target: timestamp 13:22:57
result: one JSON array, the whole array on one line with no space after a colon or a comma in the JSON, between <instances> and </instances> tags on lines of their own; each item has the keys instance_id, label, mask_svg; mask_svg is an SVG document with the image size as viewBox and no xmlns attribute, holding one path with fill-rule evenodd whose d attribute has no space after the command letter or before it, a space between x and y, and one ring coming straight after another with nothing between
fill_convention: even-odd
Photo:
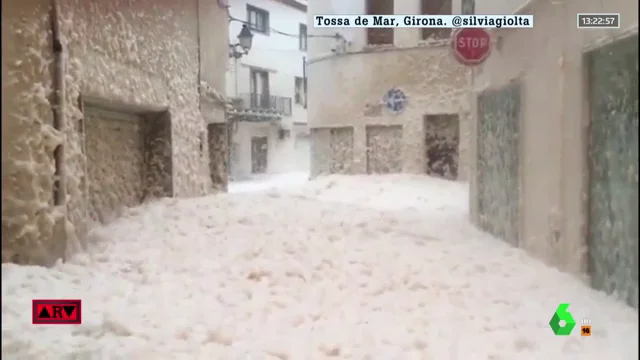
<instances>
[{"instance_id":1,"label":"timestamp 13:22:57","mask_svg":"<svg viewBox=\"0 0 640 360\"><path fill-rule=\"evenodd\" d=\"M608 13L578 13L577 16L577 28L620 28L620 14Z\"/></svg>"}]
</instances>

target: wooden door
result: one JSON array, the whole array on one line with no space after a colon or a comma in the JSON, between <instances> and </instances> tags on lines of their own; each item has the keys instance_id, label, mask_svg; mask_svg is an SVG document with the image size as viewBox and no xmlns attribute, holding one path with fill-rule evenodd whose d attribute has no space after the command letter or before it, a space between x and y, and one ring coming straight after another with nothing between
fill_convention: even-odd
<instances>
[{"instance_id":1,"label":"wooden door","mask_svg":"<svg viewBox=\"0 0 640 360\"><path fill-rule=\"evenodd\" d=\"M267 173L268 163L268 139L265 135L264 137L252 137L251 142L251 151L252 169L252 173L256 174L263 173Z\"/></svg>"}]
</instances>

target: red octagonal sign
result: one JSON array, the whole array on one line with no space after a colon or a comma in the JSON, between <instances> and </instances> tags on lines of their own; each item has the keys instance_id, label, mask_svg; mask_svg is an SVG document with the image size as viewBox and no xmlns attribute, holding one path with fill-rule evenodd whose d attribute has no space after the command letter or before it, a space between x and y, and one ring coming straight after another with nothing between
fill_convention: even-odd
<instances>
[{"instance_id":1,"label":"red octagonal sign","mask_svg":"<svg viewBox=\"0 0 640 360\"><path fill-rule=\"evenodd\" d=\"M491 52L491 36L487 30L480 28L465 28L454 31L452 38L452 48L454 55L459 62L465 65L478 65L484 62L489 56Z\"/></svg>"}]
</instances>

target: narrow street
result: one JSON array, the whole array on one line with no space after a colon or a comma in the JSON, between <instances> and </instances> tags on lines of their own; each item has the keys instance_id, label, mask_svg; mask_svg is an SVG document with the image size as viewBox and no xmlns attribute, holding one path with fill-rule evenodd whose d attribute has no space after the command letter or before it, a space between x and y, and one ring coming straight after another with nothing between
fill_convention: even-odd
<instances>
[{"instance_id":1,"label":"narrow street","mask_svg":"<svg viewBox=\"0 0 640 360\"><path fill-rule=\"evenodd\" d=\"M297 360L334 359L410 360L415 359L636 359L638 355L638 312L523 253L474 229L467 220L467 184L411 175L328 177L308 182L303 174L230 185L230 193L190 199L166 199L130 210L126 216L93 232L89 251L52 268L2 264L2 356L7 359L280 359ZM35 298L82 299L82 326L31 326L31 300ZM568 303L578 326L570 336L555 336L548 324L559 303ZM580 319L590 318L593 328L592 337L580 337Z\"/></svg>"}]
</instances>

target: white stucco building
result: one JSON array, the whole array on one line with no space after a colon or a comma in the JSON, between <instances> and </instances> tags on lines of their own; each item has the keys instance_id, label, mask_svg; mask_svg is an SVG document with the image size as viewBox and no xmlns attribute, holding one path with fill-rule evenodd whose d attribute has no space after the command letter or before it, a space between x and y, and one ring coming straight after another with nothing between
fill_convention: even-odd
<instances>
[{"instance_id":1,"label":"white stucco building","mask_svg":"<svg viewBox=\"0 0 640 360\"><path fill-rule=\"evenodd\" d=\"M307 46L306 15L306 1L290 0L230 0L229 5L231 20L228 39L232 45L238 42L237 37L243 25L248 24L253 36L252 46L248 53L236 58L230 53L227 77L227 95L234 100L234 107L238 112L237 119L230 128L231 136L230 174L235 179L246 178L258 173L272 173L307 170L309 161L309 147L306 104L306 78L304 66Z\"/></svg>"}]
</instances>

